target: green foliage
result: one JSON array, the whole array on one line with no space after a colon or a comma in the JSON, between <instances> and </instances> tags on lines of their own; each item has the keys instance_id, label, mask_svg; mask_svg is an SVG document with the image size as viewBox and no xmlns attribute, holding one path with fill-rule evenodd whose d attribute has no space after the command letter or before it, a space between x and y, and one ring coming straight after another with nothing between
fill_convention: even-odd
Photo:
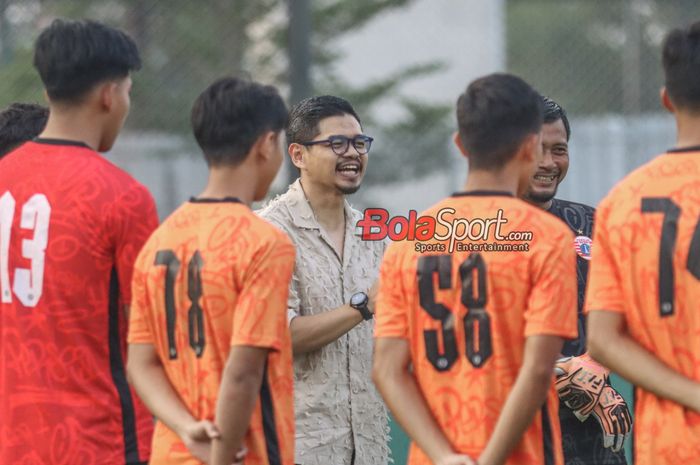
<instances>
[{"instance_id":1,"label":"green foliage","mask_svg":"<svg viewBox=\"0 0 700 465\"><path fill-rule=\"evenodd\" d=\"M697 18L700 14L700 4L695 0L614 0L507 0L507 69L522 76L542 92L559 101L572 114L590 114L659 111L658 90L663 82L660 60L661 39L669 29L688 24L690 18ZM637 84L639 89L638 98L625 97L627 91ZM638 46L638 62L633 58Z\"/></svg>"},{"instance_id":2,"label":"green foliage","mask_svg":"<svg viewBox=\"0 0 700 465\"><path fill-rule=\"evenodd\" d=\"M3 108L16 101L45 104L42 92L42 85L37 73L32 66L32 50L28 48L22 48L13 50L12 57L10 62L2 66L2 79L0 79L0 107Z\"/></svg>"},{"instance_id":3,"label":"green foliage","mask_svg":"<svg viewBox=\"0 0 700 465\"><path fill-rule=\"evenodd\" d=\"M0 102L3 106L15 101L43 101L41 84L31 64L32 46L39 29L54 17L91 18L124 28L134 37L142 54L143 68L133 76L132 108L127 128L189 134L189 115L192 102L205 86L220 76L245 73L286 90L288 78L286 47L288 28L286 0L208 0L200 3L187 0L62 0L45 1L7 0L9 7L34 13L30 20L10 25L14 46L8 64L2 66L0 85ZM358 30L382 13L408 5L411 0L311 0L312 86L315 92L342 95L355 105L365 124L378 138L371 176L385 181L424 174L439 166L435 157L446 157L444 134L449 133L448 108L401 98L401 87L408 81L438 72L443 66L439 63L426 63L403 68L382 79L359 88L349 85L335 65L341 57L336 46L344 35ZM403 118L387 124L381 114L383 106L392 99L399 102Z\"/></svg>"},{"instance_id":4,"label":"green foliage","mask_svg":"<svg viewBox=\"0 0 700 465\"><path fill-rule=\"evenodd\" d=\"M453 130L446 118L452 108L447 105L436 105L408 99L402 101L406 116L395 123L377 129L377 142L371 152L371 169L367 171L366 179L370 186L418 178L448 166L450 136Z\"/></svg>"},{"instance_id":5,"label":"green foliage","mask_svg":"<svg viewBox=\"0 0 700 465\"><path fill-rule=\"evenodd\" d=\"M312 3L312 21L314 26L313 35L321 40L334 37L362 27L369 21L387 10L406 6L411 0L361 0L349 1L345 0L325 1L318 0Z\"/></svg>"}]
</instances>

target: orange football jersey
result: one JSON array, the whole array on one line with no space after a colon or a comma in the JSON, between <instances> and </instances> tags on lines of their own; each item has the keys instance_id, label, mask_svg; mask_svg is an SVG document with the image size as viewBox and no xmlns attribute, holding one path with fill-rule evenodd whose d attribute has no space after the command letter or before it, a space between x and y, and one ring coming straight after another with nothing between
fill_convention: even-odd
<instances>
[{"instance_id":1,"label":"orange football jersey","mask_svg":"<svg viewBox=\"0 0 700 465\"><path fill-rule=\"evenodd\" d=\"M217 400L223 372L231 346L243 345L270 349L259 399L253 413L245 442L247 448L246 465L293 464L294 427L292 353L287 321L287 294L294 263L295 249L286 235L254 214L247 206L234 199L220 200L193 199L176 210L153 234L139 255L134 270L129 338L129 343L147 343L155 346L169 380L195 418L214 420ZM160 422L156 423L150 464L200 464L189 453L176 434Z\"/></svg>"},{"instance_id":2,"label":"orange football jersey","mask_svg":"<svg viewBox=\"0 0 700 465\"><path fill-rule=\"evenodd\" d=\"M700 146L689 149L669 151L636 170L614 188L598 207L595 225L595 237L586 300L586 311L603 310L623 313L629 333L637 342L674 370L700 383L700 252ZM700 459L700 416L672 402L638 388L635 392L635 416L634 439L635 465L697 463Z\"/></svg>"},{"instance_id":3,"label":"orange football jersey","mask_svg":"<svg viewBox=\"0 0 700 465\"><path fill-rule=\"evenodd\" d=\"M576 265L572 234L566 225L550 214L510 195L486 191L462 193L446 199L422 214L430 217L478 219L495 219L499 210L506 222L501 229L502 244L517 244L508 238L512 232L532 232L532 239L524 244L527 250L511 251L483 251L465 250L464 245L477 244L481 241L463 242L450 253L448 249L421 253L417 248L420 242L404 241L393 243L386 253L381 270L375 332L376 338L403 338L409 341L414 376L424 398L440 427L456 451L476 458L486 446L523 361L525 338L537 335L555 335L570 339L577 335ZM552 384L545 407L539 413L508 460L507 465L563 464L557 395ZM409 455L409 465L431 465L428 457L413 443ZM490 238L482 241L484 245L494 242L494 230ZM440 214L445 208L455 209L453 214ZM428 242L438 246L446 242Z\"/></svg>"}]
</instances>

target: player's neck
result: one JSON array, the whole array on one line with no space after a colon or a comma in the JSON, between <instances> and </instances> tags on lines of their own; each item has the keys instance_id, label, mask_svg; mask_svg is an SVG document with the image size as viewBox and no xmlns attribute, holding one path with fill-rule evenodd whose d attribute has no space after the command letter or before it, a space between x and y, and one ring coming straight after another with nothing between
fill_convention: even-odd
<instances>
[{"instance_id":1,"label":"player's neck","mask_svg":"<svg viewBox=\"0 0 700 465\"><path fill-rule=\"evenodd\" d=\"M236 167L210 167L208 181L206 187L196 198L221 199L234 197L249 206L253 203L257 185L257 174L247 168L243 164Z\"/></svg>"},{"instance_id":2,"label":"player's neck","mask_svg":"<svg viewBox=\"0 0 700 465\"><path fill-rule=\"evenodd\" d=\"M344 195L336 190L330 192L321 186L307 180L301 179L302 188L309 203L316 219L327 231L334 231L345 227L344 204Z\"/></svg>"},{"instance_id":3,"label":"player's neck","mask_svg":"<svg viewBox=\"0 0 700 465\"><path fill-rule=\"evenodd\" d=\"M553 202L553 198L543 202L539 202L532 199L526 196L522 198L524 200L532 205L547 211L551 208Z\"/></svg>"},{"instance_id":4,"label":"player's neck","mask_svg":"<svg viewBox=\"0 0 700 465\"><path fill-rule=\"evenodd\" d=\"M700 146L700 114L683 113L677 112L676 117L677 131L676 148L682 148Z\"/></svg>"},{"instance_id":5,"label":"player's neck","mask_svg":"<svg viewBox=\"0 0 700 465\"><path fill-rule=\"evenodd\" d=\"M85 143L94 150L98 151L102 135L102 129L99 122L94 118L79 111L63 112L57 112L52 109L44 129L40 134L38 138L67 140Z\"/></svg>"},{"instance_id":6,"label":"player's neck","mask_svg":"<svg viewBox=\"0 0 700 465\"><path fill-rule=\"evenodd\" d=\"M517 195L518 185L518 177L512 173L506 168L499 171L490 171L474 169L470 169L466 182L463 187L463 191L494 191L509 192L514 195Z\"/></svg>"}]
</instances>

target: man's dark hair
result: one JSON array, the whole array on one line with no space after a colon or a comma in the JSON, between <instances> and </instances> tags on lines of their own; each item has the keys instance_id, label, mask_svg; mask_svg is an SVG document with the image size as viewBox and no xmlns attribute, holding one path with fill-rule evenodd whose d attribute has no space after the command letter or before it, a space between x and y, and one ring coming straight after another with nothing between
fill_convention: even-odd
<instances>
[{"instance_id":1,"label":"man's dark hair","mask_svg":"<svg viewBox=\"0 0 700 465\"><path fill-rule=\"evenodd\" d=\"M666 36L663 46L662 58L665 77L665 84L669 97L675 106L695 112L700 112L700 22L696 22L685 29L675 29Z\"/></svg>"},{"instance_id":2,"label":"man's dark hair","mask_svg":"<svg viewBox=\"0 0 700 465\"><path fill-rule=\"evenodd\" d=\"M519 77L504 73L496 73L477 79L471 83L457 101L457 116L460 139L470 156L470 166L479 169L496 169L508 162L515 154L526 137L539 132L543 122L543 105L541 97L532 87Z\"/></svg>"},{"instance_id":3,"label":"man's dark hair","mask_svg":"<svg viewBox=\"0 0 700 465\"><path fill-rule=\"evenodd\" d=\"M0 112L0 159L2 157L23 143L36 137L45 127L49 113L47 108L36 104L22 103L14 103Z\"/></svg>"},{"instance_id":4,"label":"man's dark hair","mask_svg":"<svg viewBox=\"0 0 700 465\"><path fill-rule=\"evenodd\" d=\"M287 122L287 108L275 87L262 85L255 82L232 77L226 77L216 81L201 93L194 103L191 114L191 122L194 134L209 166L218 166L225 165L234 166L242 162L260 136L269 131L280 132Z\"/></svg>"},{"instance_id":5,"label":"man's dark hair","mask_svg":"<svg viewBox=\"0 0 700 465\"><path fill-rule=\"evenodd\" d=\"M141 63L136 43L124 32L94 21L73 21L58 19L42 31L35 44L34 65L40 76L49 97L52 101L76 102L96 85L107 80L127 77L130 71L140 69Z\"/></svg>"},{"instance_id":6,"label":"man's dark hair","mask_svg":"<svg viewBox=\"0 0 700 465\"><path fill-rule=\"evenodd\" d=\"M286 130L288 144L295 143L301 143L313 140L319 133L319 122L326 118L336 116L351 115L362 125L359 117L350 103L346 100L339 97L328 95L307 98L294 105L290 111L289 120Z\"/></svg>"},{"instance_id":7,"label":"man's dark hair","mask_svg":"<svg viewBox=\"0 0 700 465\"><path fill-rule=\"evenodd\" d=\"M546 96L542 96L544 107L544 123L549 124L561 120L565 128L567 141L570 139L571 131L569 121L565 111L558 103Z\"/></svg>"}]
</instances>

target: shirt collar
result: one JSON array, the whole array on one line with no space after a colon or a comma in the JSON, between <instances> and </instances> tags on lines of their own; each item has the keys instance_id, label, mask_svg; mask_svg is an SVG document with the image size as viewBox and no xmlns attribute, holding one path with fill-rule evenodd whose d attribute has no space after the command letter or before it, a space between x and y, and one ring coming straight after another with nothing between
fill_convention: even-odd
<instances>
[{"instance_id":1,"label":"shirt collar","mask_svg":"<svg viewBox=\"0 0 700 465\"><path fill-rule=\"evenodd\" d=\"M294 225L299 228L320 230L320 225L317 220L308 200L304 192L299 177L295 182L291 184L287 192L288 200L288 206ZM361 218L361 213L354 210L346 200L344 200L344 208L346 223L346 231L350 231L357 236L362 236L362 230L356 227L357 223Z\"/></svg>"},{"instance_id":2,"label":"shirt collar","mask_svg":"<svg viewBox=\"0 0 700 465\"><path fill-rule=\"evenodd\" d=\"M302 187L299 178L293 183L291 184L287 192L288 200L288 206L293 222L296 227L308 229L320 229L320 226L317 221Z\"/></svg>"}]
</instances>

